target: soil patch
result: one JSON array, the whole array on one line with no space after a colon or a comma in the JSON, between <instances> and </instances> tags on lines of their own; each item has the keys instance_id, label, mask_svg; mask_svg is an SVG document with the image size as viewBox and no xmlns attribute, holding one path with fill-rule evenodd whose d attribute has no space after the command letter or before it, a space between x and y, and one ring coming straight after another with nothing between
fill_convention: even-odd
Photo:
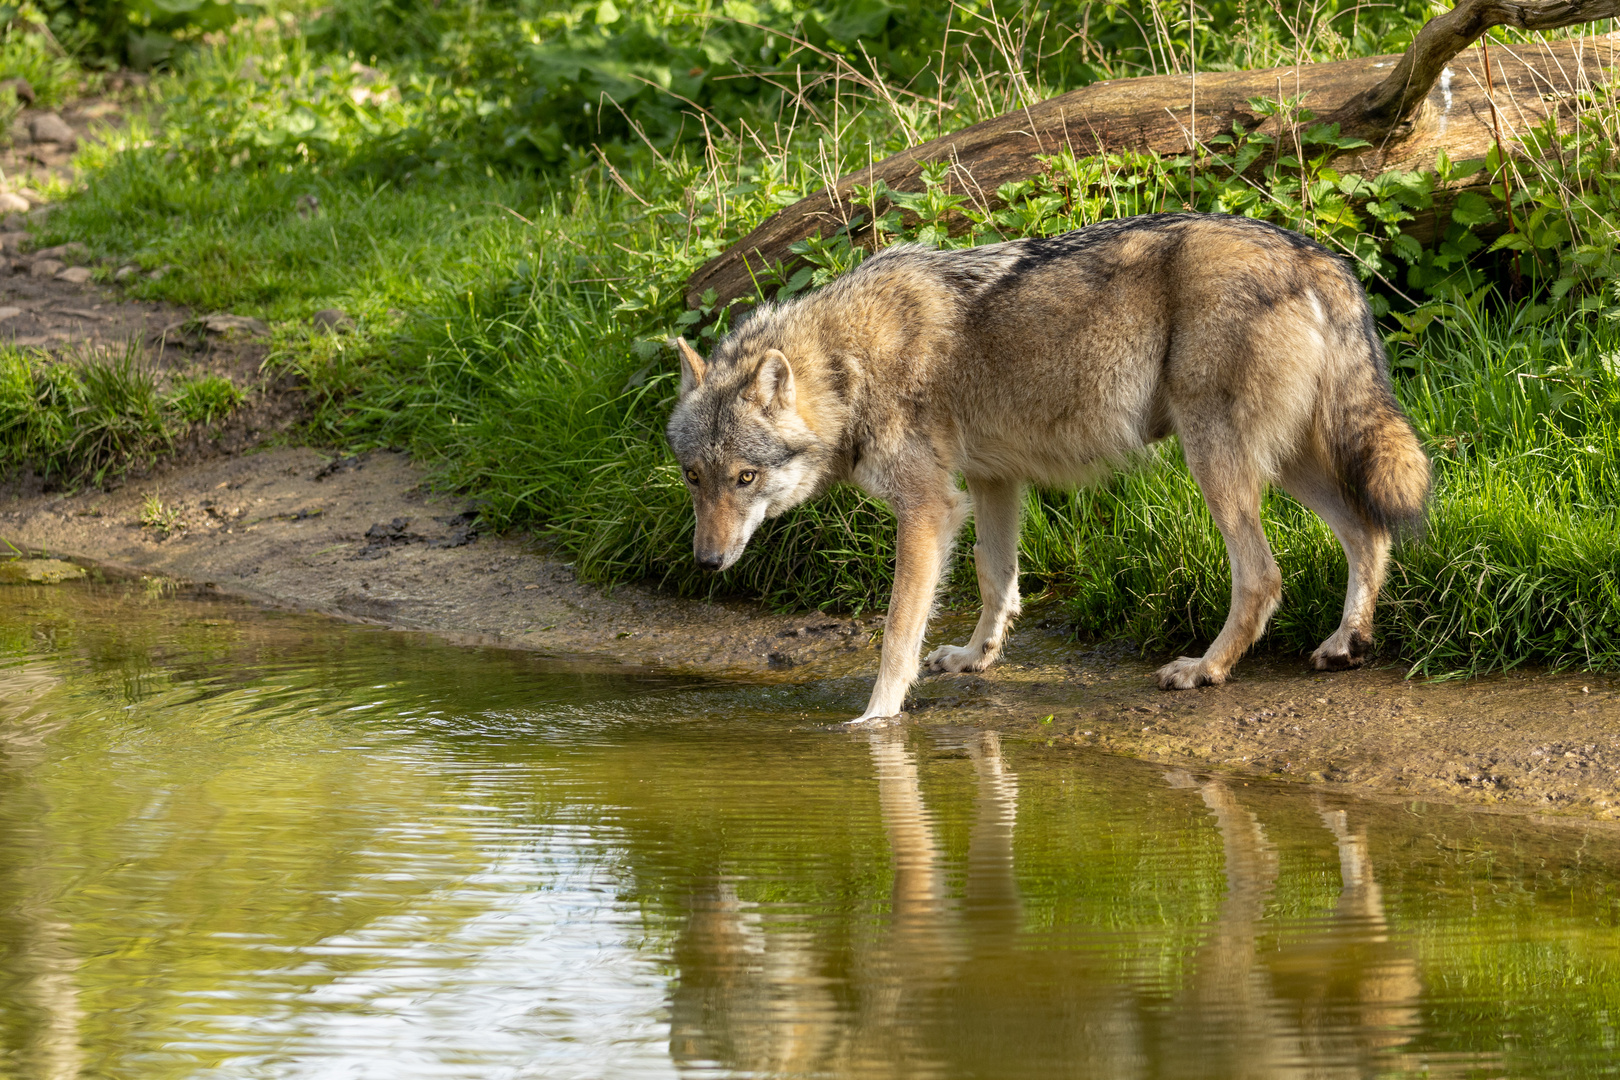
<instances>
[{"instance_id":1,"label":"soil patch","mask_svg":"<svg viewBox=\"0 0 1620 1080\"><path fill-rule=\"evenodd\" d=\"M173 305L124 299L121 289L97 283L94 275L124 274L124 280L162 275L167 267L143 271L109 262L93 264L86 246L72 242L41 248L35 238L51 210L40 193L52 180L70 184L76 179L73 157L81 145L122 129L127 121L123 103L115 97L98 96L78 100L58 111L26 107L13 121L0 148L0 177L4 177L4 191L0 191L0 341L66 355L139 345L146 360L167 371L226 374L244 385L255 378L269 348L260 338L265 327L240 319L237 327L214 326ZM119 91L145 82L143 76L121 73L109 76L109 87Z\"/></svg>"},{"instance_id":2,"label":"soil patch","mask_svg":"<svg viewBox=\"0 0 1620 1080\"><path fill-rule=\"evenodd\" d=\"M199 316L172 304L129 299L114 278L126 281L165 274L166 267L145 271L105 260L93 265L87 246L72 241L42 249L35 240L51 210L39 193L50 180L73 181L72 156L81 143L122 127L126 119L119 100L100 97L83 99L57 112L26 108L11 125L8 144L0 146L0 175L6 179L0 194L0 343L43 351L59 362L80 363L95 357L132 357L155 370L161 386L201 375L224 375L246 392L246 401L222 422L181 432L164 454L165 466L183 465L243 451L288 428L307 415L306 402L292 377L265 372L269 328L257 320L220 312ZM8 477L0 491L13 495L39 494L51 485L37 476ZM126 73L108 79L119 88L143 77ZM130 462L130 476L139 477L151 471L142 462Z\"/></svg>"},{"instance_id":3,"label":"soil patch","mask_svg":"<svg viewBox=\"0 0 1620 1080\"><path fill-rule=\"evenodd\" d=\"M118 491L0 497L0 535L16 546L179 579L255 600L476 642L760 681L818 684L834 706L859 714L876 671L882 616L853 619L816 613L774 614L748 604L681 600L640 585L605 592L577 580L572 569L521 538L478 536L465 500L426 495L421 472L397 453L333 459L306 448L281 448L174 468ZM1250 656L1228 686L1172 694L1156 690L1151 674L1162 658L1139 658L1127 647L1090 648L1042 625L1037 611L1014 634L1001 664L982 675L934 675L919 683L906 708L917 723L986 725L1043 739L1054 747L1090 747L1182 767L1284 779L1400 796L1603 817L1620 817L1620 678L1530 673L1447 683L1408 682L1395 667L1330 674L1312 673L1302 658ZM939 620L928 644L966 640L974 616L960 613ZM151 498L160 503L169 529L140 524Z\"/></svg>"},{"instance_id":4,"label":"soil patch","mask_svg":"<svg viewBox=\"0 0 1620 1080\"><path fill-rule=\"evenodd\" d=\"M32 268L43 262L60 260L28 254L0 257L0 343L41 349L66 360L135 349L140 361L151 365L168 377L222 373L244 388L256 383L269 350L266 337L236 329L222 333L210 330L207 322L171 304L126 299L116 287L34 273ZM21 247L31 245L31 233L0 234L21 237Z\"/></svg>"}]
</instances>

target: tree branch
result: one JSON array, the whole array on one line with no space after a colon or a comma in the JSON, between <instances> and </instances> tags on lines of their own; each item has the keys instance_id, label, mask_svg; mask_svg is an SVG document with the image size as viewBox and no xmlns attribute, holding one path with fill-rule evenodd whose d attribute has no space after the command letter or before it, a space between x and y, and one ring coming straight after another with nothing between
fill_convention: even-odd
<instances>
[{"instance_id":1,"label":"tree branch","mask_svg":"<svg viewBox=\"0 0 1620 1080\"><path fill-rule=\"evenodd\" d=\"M1041 157L1063 149L1077 156L1130 151L1171 157L1186 154L1189 140L1203 144L1231 132L1235 122L1252 131L1262 120L1253 114L1252 99L1307 93L1318 120L1340 123L1342 134L1368 139L1372 146L1351 151L1333 163L1336 171L1370 177L1389 170L1430 169L1442 148L1455 161L1483 158L1498 144L1510 154L1525 129L1550 120L1566 128L1574 122L1567 97L1610 80L1620 63L1620 36L1549 41L1492 55L1489 73L1478 50L1466 51L1489 27L1503 24L1536 31L1620 16L1620 0L1466 0L1422 28L1407 53L1255 71L1199 72L1195 111L1191 76L1158 76L1102 81L959 130L877 161L780 210L696 271L688 281L688 304L699 307L708 289L723 300L753 294L761 277L797 261L789 247L798 239L839 228L855 187L883 181L896 191L921 190L920 171L926 162L951 162L948 190L979 194L1042 171ZM1420 212L1402 231L1424 243L1442 226L1438 210ZM1511 122L1495 108L1498 100L1513 102ZM1449 62L1454 77L1444 89L1437 85ZM1418 122L1432 110L1434 123Z\"/></svg>"},{"instance_id":2,"label":"tree branch","mask_svg":"<svg viewBox=\"0 0 1620 1080\"><path fill-rule=\"evenodd\" d=\"M1495 26L1510 26L1525 30L1550 30L1620 16L1620 0L1532 0L1518 3L1511 0L1462 0L1453 9L1430 20L1420 30L1389 76L1379 83L1349 100L1322 120L1340 123L1343 130L1361 135L1397 133L1410 123L1449 62Z\"/></svg>"}]
</instances>

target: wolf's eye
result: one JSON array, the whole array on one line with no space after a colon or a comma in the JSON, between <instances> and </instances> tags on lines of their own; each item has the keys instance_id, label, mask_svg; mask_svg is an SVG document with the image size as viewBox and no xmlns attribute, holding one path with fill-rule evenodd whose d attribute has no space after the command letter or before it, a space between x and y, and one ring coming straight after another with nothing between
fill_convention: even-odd
<instances>
[{"instance_id":1,"label":"wolf's eye","mask_svg":"<svg viewBox=\"0 0 1620 1080\"><path fill-rule=\"evenodd\" d=\"M742 470L738 477L738 482L740 486L745 486L753 482L756 476L755 470Z\"/></svg>"},{"instance_id":2,"label":"wolf's eye","mask_svg":"<svg viewBox=\"0 0 1620 1080\"><path fill-rule=\"evenodd\" d=\"M685 471L685 477L690 484L697 485L699 482L699 477L697 472L691 468Z\"/></svg>"}]
</instances>

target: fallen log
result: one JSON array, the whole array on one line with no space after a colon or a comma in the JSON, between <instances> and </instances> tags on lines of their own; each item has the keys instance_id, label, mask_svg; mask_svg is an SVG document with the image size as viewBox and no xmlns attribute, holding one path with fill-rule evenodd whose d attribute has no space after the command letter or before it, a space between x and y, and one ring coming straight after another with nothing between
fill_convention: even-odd
<instances>
[{"instance_id":1,"label":"fallen log","mask_svg":"<svg viewBox=\"0 0 1620 1080\"><path fill-rule=\"evenodd\" d=\"M882 180L894 191L919 190L922 165L948 161L950 187L992 205L997 186L1039 172L1038 156L1067 150L1078 156L1127 151L1177 156L1231 131L1234 123L1275 134L1280 119L1255 116L1250 100L1304 98L1319 122L1340 123L1342 133L1372 143L1334 163L1341 172L1372 176L1388 170L1430 169L1442 148L1456 161L1483 158L1499 134L1509 154L1519 147L1520 135L1554 115L1566 127L1574 121L1573 99L1607 82L1620 58L1620 33L1522 44L1491 43L1488 70L1482 50L1469 47L1493 25L1543 30L1620 16L1620 0L1465 0L1423 26L1405 54L1249 71L1147 77L1100 82L915 146L847 176L778 212L690 277L685 295L691 307L711 288L722 302L754 292L754 280L779 263L792 263L789 245L820 230L827 235L854 216L853 189ZM1405 229L1422 243L1431 240L1436 218L1430 213Z\"/></svg>"}]
</instances>

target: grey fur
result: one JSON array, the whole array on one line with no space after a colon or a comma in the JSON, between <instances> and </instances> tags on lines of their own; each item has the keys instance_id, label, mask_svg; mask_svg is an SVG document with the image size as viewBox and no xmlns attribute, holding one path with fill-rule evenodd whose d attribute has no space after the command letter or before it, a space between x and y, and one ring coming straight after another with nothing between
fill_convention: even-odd
<instances>
[{"instance_id":1,"label":"grey fur","mask_svg":"<svg viewBox=\"0 0 1620 1080\"><path fill-rule=\"evenodd\" d=\"M1219 682L1262 631L1280 596L1280 579L1257 513L1264 484L1278 483L1328 520L1350 558L1351 576L1342 626L1312 657L1319 669L1354 666L1365 656L1393 529L1421 518L1428 489L1429 464L1390 391L1386 360L1363 290L1345 263L1302 236L1248 218L1198 215L1156 215L1108 222L1062 235L951 252L897 244L813 295L761 307L702 359L682 342L683 392L669 423L669 441L691 482L697 514L694 548L701 564L721 569L735 561L758 523L847 480L892 503L899 519L896 582L878 681L864 719L895 713L910 683L943 562L969 506L954 479L965 475L978 523L977 561L985 609L969 647L936 649L927 660L934 670L978 670L994 661L1017 609L1017 521L1023 485L1084 483L1155 440L1176 432L1227 544L1233 568L1233 603L1225 628L1204 656L1166 664L1158 678L1167 690Z\"/></svg>"}]
</instances>

